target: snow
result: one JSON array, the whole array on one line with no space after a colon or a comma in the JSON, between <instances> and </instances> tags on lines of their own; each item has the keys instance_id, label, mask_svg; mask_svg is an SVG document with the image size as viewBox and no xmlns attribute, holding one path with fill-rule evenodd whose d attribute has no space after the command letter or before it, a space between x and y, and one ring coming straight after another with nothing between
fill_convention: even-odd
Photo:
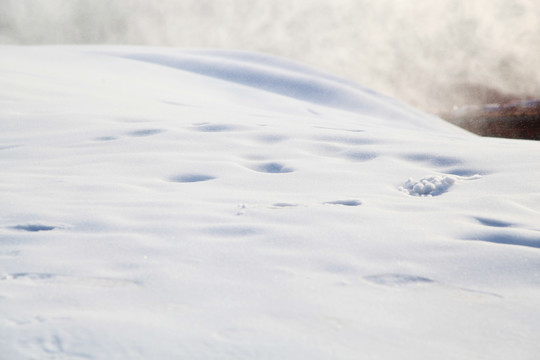
<instances>
[{"instance_id":1,"label":"snow","mask_svg":"<svg viewBox=\"0 0 540 360\"><path fill-rule=\"evenodd\" d=\"M449 176L429 176L415 182L413 179L408 179L404 186L400 187L400 190L405 192L411 195L422 196L434 196L439 195L447 191L456 181L455 177Z\"/></svg>"},{"instance_id":2,"label":"snow","mask_svg":"<svg viewBox=\"0 0 540 360\"><path fill-rule=\"evenodd\" d=\"M159 48L86 46L32 47L0 46L0 157L2 176L0 183L0 347L3 359L247 359L392 359L438 358L535 359L540 349L540 165L540 142L478 137L355 83L279 58L245 52Z\"/></svg>"}]
</instances>

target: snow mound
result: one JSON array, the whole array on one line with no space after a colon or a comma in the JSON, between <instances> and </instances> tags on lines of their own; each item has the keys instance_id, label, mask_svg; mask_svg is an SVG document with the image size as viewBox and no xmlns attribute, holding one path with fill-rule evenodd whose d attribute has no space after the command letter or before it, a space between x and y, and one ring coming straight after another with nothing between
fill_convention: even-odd
<instances>
[{"instance_id":1,"label":"snow mound","mask_svg":"<svg viewBox=\"0 0 540 360\"><path fill-rule=\"evenodd\" d=\"M416 181L410 178L401 186L398 189L413 196L426 196L428 197L441 195L446 192L459 180L474 180L479 179L483 176L477 175L467 176L436 175L428 176Z\"/></svg>"},{"instance_id":2,"label":"snow mound","mask_svg":"<svg viewBox=\"0 0 540 360\"><path fill-rule=\"evenodd\" d=\"M455 177L449 176L431 176L425 177L417 181L415 181L410 177L399 189L411 195L416 196L436 196L441 194L447 191L456 181Z\"/></svg>"},{"instance_id":3,"label":"snow mound","mask_svg":"<svg viewBox=\"0 0 540 360\"><path fill-rule=\"evenodd\" d=\"M114 48L99 48L99 54L119 57L199 75L250 88L254 90L273 93L277 95L318 105L381 118L392 118L397 127L401 121L409 125L420 125L426 132L430 129L438 129L442 126L451 131L452 127L444 123L438 123L437 118L423 113L399 101L376 92L359 84L309 67L291 60L269 55L240 51L214 50L170 50L150 51L137 48L133 51L119 51ZM431 118L429 122L417 121L421 118Z\"/></svg>"},{"instance_id":4,"label":"snow mound","mask_svg":"<svg viewBox=\"0 0 540 360\"><path fill-rule=\"evenodd\" d=\"M239 84L293 98L352 111L363 111L370 110L387 111L389 104L381 104L380 96L358 86L352 86L341 81L320 74L305 67L295 66L291 60L287 62L270 56L248 57L239 55L243 53L214 52L185 52L174 54L129 54L124 57L131 59L191 72L218 79Z\"/></svg>"},{"instance_id":5,"label":"snow mound","mask_svg":"<svg viewBox=\"0 0 540 360\"><path fill-rule=\"evenodd\" d=\"M119 47L0 47L0 344L1 359L351 359L366 358L389 359L469 359L534 359L540 351L539 333L540 269L540 142L480 138L354 83L284 59L242 52ZM445 194L432 202L425 198Z\"/></svg>"}]
</instances>

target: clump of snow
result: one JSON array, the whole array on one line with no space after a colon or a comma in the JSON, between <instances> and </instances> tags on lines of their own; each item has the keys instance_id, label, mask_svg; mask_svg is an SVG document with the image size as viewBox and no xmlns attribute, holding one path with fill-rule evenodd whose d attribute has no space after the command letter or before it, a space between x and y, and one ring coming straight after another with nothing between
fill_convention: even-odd
<instances>
[{"instance_id":1,"label":"clump of snow","mask_svg":"<svg viewBox=\"0 0 540 360\"><path fill-rule=\"evenodd\" d=\"M456 180L453 176L440 176L436 175L432 176L425 177L415 182L411 177L398 189L414 196L436 196L441 194L447 191L451 186L455 184Z\"/></svg>"},{"instance_id":2,"label":"clump of snow","mask_svg":"<svg viewBox=\"0 0 540 360\"><path fill-rule=\"evenodd\" d=\"M458 181L474 180L481 179L481 175L476 174L471 176L437 175L427 176L417 181L410 178L401 186L398 189L413 196L424 196L428 197L441 195L446 192Z\"/></svg>"}]
</instances>

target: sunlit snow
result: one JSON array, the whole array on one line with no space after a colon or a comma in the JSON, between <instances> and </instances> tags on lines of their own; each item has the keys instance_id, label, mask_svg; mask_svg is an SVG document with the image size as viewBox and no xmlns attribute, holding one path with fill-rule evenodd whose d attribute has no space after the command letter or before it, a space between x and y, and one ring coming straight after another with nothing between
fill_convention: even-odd
<instances>
[{"instance_id":1,"label":"sunlit snow","mask_svg":"<svg viewBox=\"0 0 540 360\"><path fill-rule=\"evenodd\" d=\"M357 84L284 59L244 52L132 47L0 47L0 220L0 359L535 359L540 351L540 142L481 138Z\"/></svg>"}]
</instances>

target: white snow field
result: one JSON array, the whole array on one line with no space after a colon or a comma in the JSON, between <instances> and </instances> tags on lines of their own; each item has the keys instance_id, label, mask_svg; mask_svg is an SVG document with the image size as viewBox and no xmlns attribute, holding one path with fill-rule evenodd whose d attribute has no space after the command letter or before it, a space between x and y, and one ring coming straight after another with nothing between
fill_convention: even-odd
<instances>
[{"instance_id":1,"label":"white snow field","mask_svg":"<svg viewBox=\"0 0 540 360\"><path fill-rule=\"evenodd\" d=\"M98 46L29 47L1 46L0 55L0 359L538 359L540 352L540 142L481 138L354 83L283 59L246 52Z\"/></svg>"}]
</instances>

